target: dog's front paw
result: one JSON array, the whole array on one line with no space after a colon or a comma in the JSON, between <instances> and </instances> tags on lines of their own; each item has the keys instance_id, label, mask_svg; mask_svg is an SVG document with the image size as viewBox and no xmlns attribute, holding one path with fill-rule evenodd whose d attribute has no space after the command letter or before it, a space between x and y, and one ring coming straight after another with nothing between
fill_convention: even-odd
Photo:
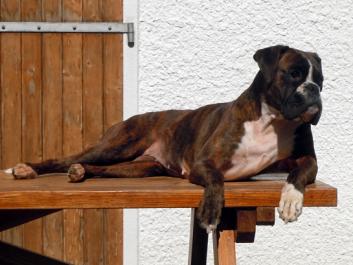
<instances>
[{"instance_id":1,"label":"dog's front paw","mask_svg":"<svg viewBox=\"0 0 353 265\"><path fill-rule=\"evenodd\" d=\"M197 217L200 223L201 227L207 230L207 234L215 230L220 221L221 213L223 206L224 202L223 189L218 189L210 188L205 190L203 199L197 211Z\"/></svg>"},{"instance_id":2,"label":"dog's front paw","mask_svg":"<svg viewBox=\"0 0 353 265\"><path fill-rule=\"evenodd\" d=\"M18 164L12 169L12 173L15 179L32 179L37 177L38 176L36 172L29 166L25 164Z\"/></svg>"},{"instance_id":3,"label":"dog's front paw","mask_svg":"<svg viewBox=\"0 0 353 265\"><path fill-rule=\"evenodd\" d=\"M84 178L85 174L85 170L83 166L80 164L72 164L69 169L67 175L69 179L68 181L71 182L81 182Z\"/></svg>"},{"instance_id":4,"label":"dog's front paw","mask_svg":"<svg viewBox=\"0 0 353 265\"><path fill-rule=\"evenodd\" d=\"M303 202L303 194L301 191L297 190L293 184L286 183L282 190L281 198L278 209L279 215L282 220L286 223L296 221L302 212Z\"/></svg>"}]
</instances>

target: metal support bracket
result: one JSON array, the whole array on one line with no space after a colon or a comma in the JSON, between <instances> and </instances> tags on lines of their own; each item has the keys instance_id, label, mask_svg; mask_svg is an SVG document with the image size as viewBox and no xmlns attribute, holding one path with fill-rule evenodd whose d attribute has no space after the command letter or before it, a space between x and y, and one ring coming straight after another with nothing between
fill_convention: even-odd
<instances>
[{"instance_id":1,"label":"metal support bracket","mask_svg":"<svg viewBox=\"0 0 353 265\"><path fill-rule=\"evenodd\" d=\"M30 32L45 33L118 33L127 34L128 46L133 48L134 44L134 23L103 22L0 22L0 32L21 32L26 33Z\"/></svg>"}]
</instances>

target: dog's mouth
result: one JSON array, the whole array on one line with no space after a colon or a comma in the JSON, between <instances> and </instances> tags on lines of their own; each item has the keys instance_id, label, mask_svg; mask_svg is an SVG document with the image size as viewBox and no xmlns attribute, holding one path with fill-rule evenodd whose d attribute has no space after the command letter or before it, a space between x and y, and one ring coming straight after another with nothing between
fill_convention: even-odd
<instances>
[{"instance_id":1,"label":"dog's mouth","mask_svg":"<svg viewBox=\"0 0 353 265\"><path fill-rule=\"evenodd\" d=\"M290 95L287 98L284 102L281 107L281 112L285 119L290 120L299 120L305 123L310 123L316 125L320 119L322 108L320 93L320 88L318 85L310 84L300 86Z\"/></svg>"},{"instance_id":2,"label":"dog's mouth","mask_svg":"<svg viewBox=\"0 0 353 265\"><path fill-rule=\"evenodd\" d=\"M297 120L301 121L305 123L309 123L313 125L316 125L319 121L321 115L322 109L322 105L320 97L313 102L303 102L303 103L299 105L296 103L290 102L290 101L283 105L282 104L282 109L281 111L284 118L288 120Z\"/></svg>"},{"instance_id":3,"label":"dog's mouth","mask_svg":"<svg viewBox=\"0 0 353 265\"><path fill-rule=\"evenodd\" d=\"M305 123L310 123L314 125L315 125L318 123L319 117L316 116L319 115L320 111L320 110L319 106L315 104L315 105L308 107L306 111L299 115L299 118Z\"/></svg>"}]
</instances>

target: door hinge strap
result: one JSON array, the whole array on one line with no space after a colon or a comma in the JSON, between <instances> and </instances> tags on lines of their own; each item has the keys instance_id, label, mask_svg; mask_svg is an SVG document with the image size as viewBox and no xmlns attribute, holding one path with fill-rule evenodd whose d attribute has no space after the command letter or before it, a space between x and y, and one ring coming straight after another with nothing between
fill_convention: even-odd
<instances>
[{"instance_id":1,"label":"door hinge strap","mask_svg":"<svg viewBox=\"0 0 353 265\"><path fill-rule=\"evenodd\" d=\"M127 39L129 48L134 46L134 23L105 22L0 22L0 32L20 32L25 33L32 32L43 33L116 33L127 34Z\"/></svg>"}]
</instances>

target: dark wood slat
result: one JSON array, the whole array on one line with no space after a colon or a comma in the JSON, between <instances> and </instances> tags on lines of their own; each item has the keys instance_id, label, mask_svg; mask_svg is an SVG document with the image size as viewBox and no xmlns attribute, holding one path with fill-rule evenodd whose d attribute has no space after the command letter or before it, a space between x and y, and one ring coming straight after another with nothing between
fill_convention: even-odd
<instances>
[{"instance_id":1,"label":"dark wood slat","mask_svg":"<svg viewBox=\"0 0 353 265\"><path fill-rule=\"evenodd\" d=\"M208 235L205 229L201 228L198 221L196 217L196 209L192 209L191 216L191 227L190 231L189 252L189 257L188 264L191 265L206 265L207 263L207 253L208 239Z\"/></svg>"},{"instance_id":2,"label":"dark wood slat","mask_svg":"<svg viewBox=\"0 0 353 265\"><path fill-rule=\"evenodd\" d=\"M40 264L51 265L67 265L69 264L41 255L37 254L33 252L2 242L0 242L0 264L3 265L36 265Z\"/></svg>"},{"instance_id":3,"label":"dark wood slat","mask_svg":"<svg viewBox=\"0 0 353 265\"><path fill-rule=\"evenodd\" d=\"M169 208L178 207L197 207L202 196L203 191L202 187L188 183L188 180L166 177L158 177L139 179L89 179L82 183L68 183L65 175L47 176L32 180L14 181L10 177L0 173L0 208L80 208L151 208L165 207ZM259 207L264 206L277 207L284 181L250 181L248 182L239 182L225 183L225 203L227 207ZM337 189L318 181L316 183L308 186L305 193L304 206L337 206Z\"/></svg>"},{"instance_id":4,"label":"dark wood slat","mask_svg":"<svg viewBox=\"0 0 353 265\"><path fill-rule=\"evenodd\" d=\"M256 224L259 225L269 225L273 226L275 223L275 208L273 207L257 207L257 219Z\"/></svg>"},{"instance_id":5,"label":"dark wood slat","mask_svg":"<svg viewBox=\"0 0 353 265\"><path fill-rule=\"evenodd\" d=\"M236 224L237 222L236 242L239 243L253 243L255 238L256 226L256 208L239 208L241 209L237 209L237 219Z\"/></svg>"},{"instance_id":6,"label":"dark wood slat","mask_svg":"<svg viewBox=\"0 0 353 265\"><path fill-rule=\"evenodd\" d=\"M0 210L0 231L3 231L16 226L27 223L28 222L42 217L53 213L59 211L57 210L36 210L33 209L29 210Z\"/></svg>"}]
</instances>

